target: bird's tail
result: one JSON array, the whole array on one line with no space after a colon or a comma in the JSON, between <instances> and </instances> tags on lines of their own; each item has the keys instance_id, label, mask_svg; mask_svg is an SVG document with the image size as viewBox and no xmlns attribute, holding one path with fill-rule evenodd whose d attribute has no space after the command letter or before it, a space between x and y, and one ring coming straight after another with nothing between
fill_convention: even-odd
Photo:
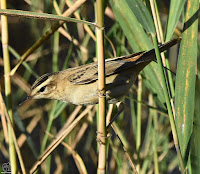
<instances>
[{"instance_id":1,"label":"bird's tail","mask_svg":"<svg viewBox=\"0 0 200 174\"><path fill-rule=\"evenodd\" d=\"M177 38L175 39L174 39L163 44L159 46L159 51L162 52L168 49L181 41L181 38ZM151 50L146 52L141 56L140 60L143 61L150 61L154 60L156 56L155 51L155 49L153 49ZM142 59L143 57L144 59L144 60Z\"/></svg>"},{"instance_id":2,"label":"bird's tail","mask_svg":"<svg viewBox=\"0 0 200 174\"><path fill-rule=\"evenodd\" d=\"M163 44L159 46L160 53L161 52L162 52L173 46L181 41L181 40L180 36L179 38L174 39Z\"/></svg>"},{"instance_id":3,"label":"bird's tail","mask_svg":"<svg viewBox=\"0 0 200 174\"><path fill-rule=\"evenodd\" d=\"M111 60L122 60L138 63L145 62L149 62L155 59L156 55L155 54L155 49L152 49L148 51L144 51L136 53L135 53L128 55L120 57L119 57ZM171 47L180 42L181 38L178 38L174 39L159 46L160 53L161 52L162 52L166 50Z\"/></svg>"}]
</instances>

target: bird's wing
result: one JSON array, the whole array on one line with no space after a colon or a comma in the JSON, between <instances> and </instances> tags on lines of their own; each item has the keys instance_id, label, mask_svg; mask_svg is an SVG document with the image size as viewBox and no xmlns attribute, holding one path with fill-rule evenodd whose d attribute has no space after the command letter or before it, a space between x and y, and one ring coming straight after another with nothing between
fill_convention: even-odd
<instances>
[{"instance_id":1,"label":"bird's wing","mask_svg":"<svg viewBox=\"0 0 200 174\"><path fill-rule=\"evenodd\" d=\"M146 52L141 52L132 54L125 56L108 59L105 62L105 73L106 77L111 75L114 74L118 73L123 70L134 66L144 62L151 62L155 57L155 51L156 50L152 49ZM76 69L73 74L71 74L68 78L69 81L74 84L85 84L90 83L97 80L98 78L98 70L97 63L92 63L90 64L78 67ZM160 46L159 47L160 52L161 52L176 44L176 43L180 42L180 38L179 38L172 40Z\"/></svg>"},{"instance_id":2,"label":"bird's wing","mask_svg":"<svg viewBox=\"0 0 200 174\"><path fill-rule=\"evenodd\" d=\"M81 67L83 68L78 68L74 73L69 76L68 79L71 83L76 84L87 84L96 81L98 78L98 67L97 63L92 63L85 66ZM110 59L105 62L105 73L106 77L111 75L114 74L118 73L118 72L123 70L129 67L133 66L134 62L119 60L114 60Z\"/></svg>"}]
</instances>

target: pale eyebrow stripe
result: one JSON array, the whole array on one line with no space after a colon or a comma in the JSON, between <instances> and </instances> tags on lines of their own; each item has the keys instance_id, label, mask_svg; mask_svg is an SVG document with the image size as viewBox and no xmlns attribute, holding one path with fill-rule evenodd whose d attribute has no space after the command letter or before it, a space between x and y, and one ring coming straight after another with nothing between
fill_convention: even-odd
<instances>
[{"instance_id":1,"label":"pale eyebrow stripe","mask_svg":"<svg viewBox=\"0 0 200 174\"><path fill-rule=\"evenodd\" d=\"M59 73L60 72L54 72L52 73L48 73L43 75L35 81L31 88L31 90L35 89L36 87L40 85L47 80L49 76Z\"/></svg>"},{"instance_id":2,"label":"pale eyebrow stripe","mask_svg":"<svg viewBox=\"0 0 200 174\"><path fill-rule=\"evenodd\" d=\"M36 81L36 84L32 87L32 91L34 89L48 79L49 75L50 74L45 74L47 75L43 76Z\"/></svg>"},{"instance_id":3,"label":"pale eyebrow stripe","mask_svg":"<svg viewBox=\"0 0 200 174\"><path fill-rule=\"evenodd\" d=\"M36 80L34 84L33 84L31 88L32 90L36 88L36 87L40 85L48 79L48 77L52 75L58 73L56 72L54 73L49 73L45 74Z\"/></svg>"}]
</instances>

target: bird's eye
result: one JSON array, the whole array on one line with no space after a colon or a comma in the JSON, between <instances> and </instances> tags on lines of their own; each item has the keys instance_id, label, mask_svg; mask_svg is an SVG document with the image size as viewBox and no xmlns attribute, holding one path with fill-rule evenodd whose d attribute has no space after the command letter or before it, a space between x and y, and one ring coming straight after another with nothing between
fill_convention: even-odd
<instances>
[{"instance_id":1,"label":"bird's eye","mask_svg":"<svg viewBox=\"0 0 200 174\"><path fill-rule=\"evenodd\" d=\"M41 89L40 87L40 92L44 92L45 88L46 87L42 87Z\"/></svg>"}]
</instances>

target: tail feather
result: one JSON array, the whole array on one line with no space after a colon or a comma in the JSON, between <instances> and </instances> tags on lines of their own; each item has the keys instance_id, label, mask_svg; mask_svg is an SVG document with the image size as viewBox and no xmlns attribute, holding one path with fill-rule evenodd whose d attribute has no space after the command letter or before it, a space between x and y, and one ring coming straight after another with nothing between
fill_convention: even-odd
<instances>
[{"instance_id":1,"label":"tail feather","mask_svg":"<svg viewBox=\"0 0 200 174\"><path fill-rule=\"evenodd\" d=\"M159 51L162 52L173 46L181 41L181 38L178 38L174 39L159 46ZM155 53L155 49L152 49L152 50L145 52L139 60L141 60L141 62L143 57L144 58L146 59L144 60L143 61L151 61L155 59L156 55Z\"/></svg>"},{"instance_id":2,"label":"tail feather","mask_svg":"<svg viewBox=\"0 0 200 174\"><path fill-rule=\"evenodd\" d=\"M151 49L151 50L144 52L146 51L131 54L129 55L124 56L113 59L111 60L122 60L134 62L140 63L141 62L146 62L146 61L148 62L154 60L156 57L155 53L155 49ZM162 52L166 50L176 44L180 42L181 38L177 38L175 39L174 39L159 46L159 51Z\"/></svg>"},{"instance_id":3,"label":"tail feather","mask_svg":"<svg viewBox=\"0 0 200 174\"><path fill-rule=\"evenodd\" d=\"M179 38L174 39L165 43L160 46L159 47L160 52L162 52L173 46L181 41L181 40L180 36Z\"/></svg>"},{"instance_id":4,"label":"tail feather","mask_svg":"<svg viewBox=\"0 0 200 174\"><path fill-rule=\"evenodd\" d=\"M175 45L181 41L181 38L176 38L178 39L174 39L159 46L159 51L162 52L166 50ZM156 56L155 49L151 49L153 50L148 51L143 54L143 57L145 57L150 60L153 60Z\"/></svg>"}]
</instances>

